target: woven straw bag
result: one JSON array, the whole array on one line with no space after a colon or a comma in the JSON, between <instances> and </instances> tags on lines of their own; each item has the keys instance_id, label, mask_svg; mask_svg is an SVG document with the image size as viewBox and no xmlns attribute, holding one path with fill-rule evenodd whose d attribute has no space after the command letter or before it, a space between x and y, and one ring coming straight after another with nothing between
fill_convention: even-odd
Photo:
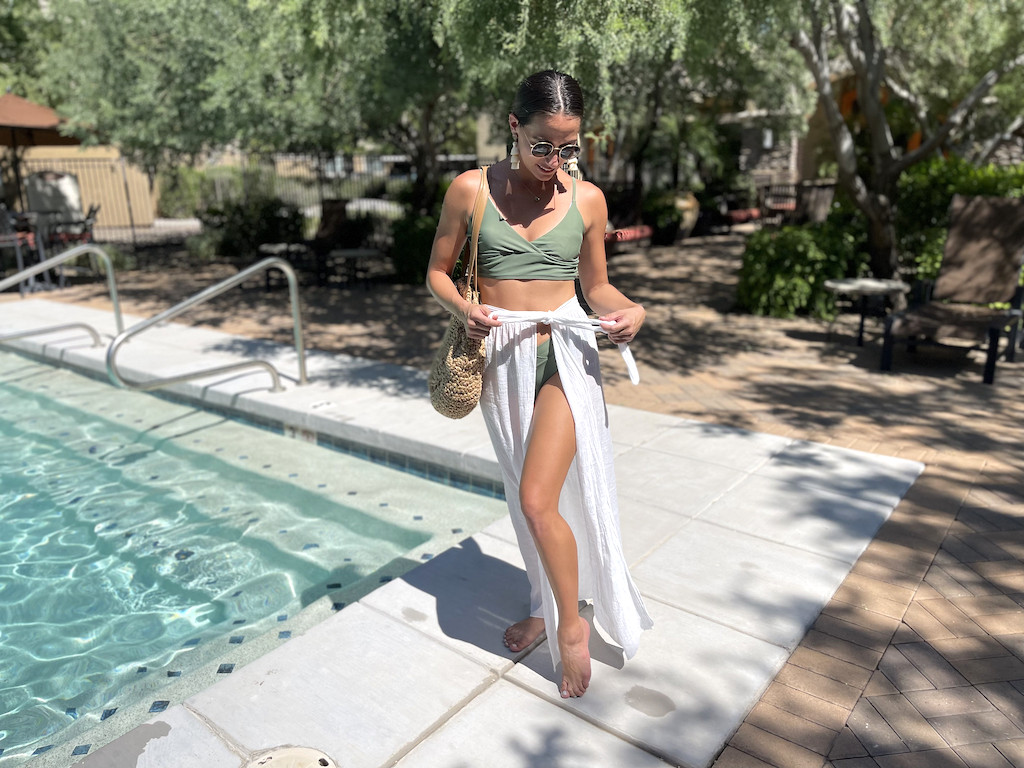
<instances>
[{"instance_id":1,"label":"woven straw bag","mask_svg":"<svg viewBox=\"0 0 1024 768\"><path fill-rule=\"evenodd\" d=\"M428 381L428 386L432 405L437 412L449 418L456 419L463 418L475 408L481 396L483 372L486 360L485 341L470 339L467 335L465 325L459 317L453 315L431 366ZM473 215L473 225L469 251L462 277L455 283L461 296L475 304L479 304L479 296L477 276L477 260L480 223L488 191L486 174L487 166L481 168L481 179Z\"/></svg>"}]
</instances>

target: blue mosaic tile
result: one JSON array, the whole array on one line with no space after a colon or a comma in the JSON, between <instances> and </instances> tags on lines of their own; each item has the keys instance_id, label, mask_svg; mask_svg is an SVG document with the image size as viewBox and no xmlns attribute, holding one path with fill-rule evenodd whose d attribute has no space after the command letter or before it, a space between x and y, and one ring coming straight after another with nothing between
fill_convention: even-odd
<instances>
[{"instance_id":1,"label":"blue mosaic tile","mask_svg":"<svg viewBox=\"0 0 1024 768\"><path fill-rule=\"evenodd\" d=\"M166 700L159 700L153 702L149 710L150 713L157 713L165 711L168 707L170 702Z\"/></svg>"},{"instance_id":2,"label":"blue mosaic tile","mask_svg":"<svg viewBox=\"0 0 1024 768\"><path fill-rule=\"evenodd\" d=\"M246 623L246 619L238 619L233 622L234 625L241 625Z\"/></svg>"},{"instance_id":3,"label":"blue mosaic tile","mask_svg":"<svg viewBox=\"0 0 1024 768\"><path fill-rule=\"evenodd\" d=\"M430 553L424 553L421 555L421 559L426 561L431 559L435 556L434 555Z\"/></svg>"},{"instance_id":4,"label":"blue mosaic tile","mask_svg":"<svg viewBox=\"0 0 1024 768\"><path fill-rule=\"evenodd\" d=\"M290 630L284 630L280 631L278 635L279 639L290 639L292 634Z\"/></svg>"},{"instance_id":5,"label":"blue mosaic tile","mask_svg":"<svg viewBox=\"0 0 1024 768\"><path fill-rule=\"evenodd\" d=\"M359 493L356 491L349 491L348 490L347 495L352 496L356 495Z\"/></svg>"},{"instance_id":6,"label":"blue mosaic tile","mask_svg":"<svg viewBox=\"0 0 1024 768\"><path fill-rule=\"evenodd\" d=\"M232 673L235 665L232 663L225 663L218 666L217 674L228 674Z\"/></svg>"},{"instance_id":7,"label":"blue mosaic tile","mask_svg":"<svg viewBox=\"0 0 1024 768\"><path fill-rule=\"evenodd\" d=\"M77 709L73 707L65 709L65 715L73 719L77 719L78 717Z\"/></svg>"},{"instance_id":8,"label":"blue mosaic tile","mask_svg":"<svg viewBox=\"0 0 1024 768\"><path fill-rule=\"evenodd\" d=\"M241 644L244 640L244 635L236 635L229 638L229 644Z\"/></svg>"},{"instance_id":9,"label":"blue mosaic tile","mask_svg":"<svg viewBox=\"0 0 1024 768\"><path fill-rule=\"evenodd\" d=\"M451 531L452 534L459 534L463 532L463 528L452 528Z\"/></svg>"},{"instance_id":10,"label":"blue mosaic tile","mask_svg":"<svg viewBox=\"0 0 1024 768\"><path fill-rule=\"evenodd\" d=\"M36 750L32 752L32 756L40 755L52 749L54 745L51 744L37 748Z\"/></svg>"},{"instance_id":11,"label":"blue mosaic tile","mask_svg":"<svg viewBox=\"0 0 1024 768\"><path fill-rule=\"evenodd\" d=\"M168 671L167 673L167 677L170 678L181 677L182 673L181 671L177 670L173 671Z\"/></svg>"},{"instance_id":12,"label":"blue mosaic tile","mask_svg":"<svg viewBox=\"0 0 1024 768\"><path fill-rule=\"evenodd\" d=\"M137 674L143 674L147 672L147 667L143 666L141 666L136 669Z\"/></svg>"},{"instance_id":13,"label":"blue mosaic tile","mask_svg":"<svg viewBox=\"0 0 1024 768\"><path fill-rule=\"evenodd\" d=\"M378 504L381 507L387 507L389 506L388 502L382 502Z\"/></svg>"},{"instance_id":14,"label":"blue mosaic tile","mask_svg":"<svg viewBox=\"0 0 1024 768\"><path fill-rule=\"evenodd\" d=\"M328 484L324 483L320 483L316 486L319 488L326 488Z\"/></svg>"},{"instance_id":15,"label":"blue mosaic tile","mask_svg":"<svg viewBox=\"0 0 1024 768\"><path fill-rule=\"evenodd\" d=\"M299 476L298 473L296 473L292 472L294 473L289 473L288 477L291 478L295 478Z\"/></svg>"},{"instance_id":16,"label":"blue mosaic tile","mask_svg":"<svg viewBox=\"0 0 1024 768\"><path fill-rule=\"evenodd\" d=\"M249 458L248 455L240 455L238 458L241 460L246 460Z\"/></svg>"},{"instance_id":17,"label":"blue mosaic tile","mask_svg":"<svg viewBox=\"0 0 1024 768\"><path fill-rule=\"evenodd\" d=\"M421 515L417 515L413 516L413 518L414 521L421 521L423 520L423 516Z\"/></svg>"},{"instance_id":18,"label":"blue mosaic tile","mask_svg":"<svg viewBox=\"0 0 1024 768\"><path fill-rule=\"evenodd\" d=\"M149 477L149 478L150 481L154 481L159 479L159 475L153 475Z\"/></svg>"},{"instance_id":19,"label":"blue mosaic tile","mask_svg":"<svg viewBox=\"0 0 1024 768\"><path fill-rule=\"evenodd\" d=\"M383 576L379 578L379 583L387 583L391 581L393 577L389 576Z\"/></svg>"},{"instance_id":20,"label":"blue mosaic tile","mask_svg":"<svg viewBox=\"0 0 1024 768\"><path fill-rule=\"evenodd\" d=\"M334 602L332 605L332 610L336 611L340 611L347 605L343 602Z\"/></svg>"},{"instance_id":21,"label":"blue mosaic tile","mask_svg":"<svg viewBox=\"0 0 1024 768\"><path fill-rule=\"evenodd\" d=\"M270 464L265 464L260 468L265 469L269 469L273 466Z\"/></svg>"},{"instance_id":22,"label":"blue mosaic tile","mask_svg":"<svg viewBox=\"0 0 1024 768\"><path fill-rule=\"evenodd\" d=\"M116 707L112 708L103 710L103 711L99 720L103 721L114 715L117 711Z\"/></svg>"},{"instance_id":23,"label":"blue mosaic tile","mask_svg":"<svg viewBox=\"0 0 1024 768\"><path fill-rule=\"evenodd\" d=\"M319 548L319 544L315 543L308 543L304 545L303 545L302 549L303 551L312 549Z\"/></svg>"},{"instance_id":24,"label":"blue mosaic tile","mask_svg":"<svg viewBox=\"0 0 1024 768\"><path fill-rule=\"evenodd\" d=\"M237 597L241 595L243 591L244 590L237 590L237 591L230 596L233 597Z\"/></svg>"},{"instance_id":25,"label":"blue mosaic tile","mask_svg":"<svg viewBox=\"0 0 1024 768\"><path fill-rule=\"evenodd\" d=\"M342 585L341 583L334 582L336 583L330 583L326 585L327 590L328 589L339 589L343 586Z\"/></svg>"},{"instance_id":26,"label":"blue mosaic tile","mask_svg":"<svg viewBox=\"0 0 1024 768\"><path fill-rule=\"evenodd\" d=\"M0 756L2 756L4 752L4 748L0 748Z\"/></svg>"},{"instance_id":27,"label":"blue mosaic tile","mask_svg":"<svg viewBox=\"0 0 1024 768\"><path fill-rule=\"evenodd\" d=\"M193 647L197 646L200 642L200 638L193 638L188 640L183 643L183 647Z\"/></svg>"},{"instance_id":28,"label":"blue mosaic tile","mask_svg":"<svg viewBox=\"0 0 1024 768\"><path fill-rule=\"evenodd\" d=\"M72 752L72 755L74 756L87 755L91 747L91 744L77 745Z\"/></svg>"},{"instance_id":29,"label":"blue mosaic tile","mask_svg":"<svg viewBox=\"0 0 1024 768\"><path fill-rule=\"evenodd\" d=\"M282 622L287 620L288 616L287 614L280 614L282 615L278 615L277 620L278 622Z\"/></svg>"}]
</instances>

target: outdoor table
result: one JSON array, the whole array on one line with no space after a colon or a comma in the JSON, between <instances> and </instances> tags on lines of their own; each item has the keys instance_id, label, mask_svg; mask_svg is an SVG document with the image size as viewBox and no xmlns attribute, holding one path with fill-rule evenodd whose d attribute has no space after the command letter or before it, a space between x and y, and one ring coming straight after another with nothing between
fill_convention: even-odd
<instances>
[{"instance_id":1,"label":"outdoor table","mask_svg":"<svg viewBox=\"0 0 1024 768\"><path fill-rule=\"evenodd\" d=\"M857 300L860 314L857 342L857 346L863 346L865 319L867 313L869 301L872 297L882 297L895 298L904 294L910 290L910 286L901 280L895 279L855 278L825 280L824 287L829 291L837 295L845 295Z\"/></svg>"}]
</instances>

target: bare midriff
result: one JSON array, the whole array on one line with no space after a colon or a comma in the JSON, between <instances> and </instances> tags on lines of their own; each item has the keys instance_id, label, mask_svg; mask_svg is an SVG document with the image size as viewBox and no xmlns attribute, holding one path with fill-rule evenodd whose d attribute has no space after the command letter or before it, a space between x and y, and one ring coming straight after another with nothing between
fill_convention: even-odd
<instances>
[{"instance_id":1,"label":"bare midriff","mask_svg":"<svg viewBox=\"0 0 1024 768\"><path fill-rule=\"evenodd\" d=\"M478 283L483 304L514 311L548 311L559 307L575 295L575 282L558 280L526 280L481 278ZM538 344L549 337L550 328L546 325L538 325Z\"/></svg>"}]
</instances>

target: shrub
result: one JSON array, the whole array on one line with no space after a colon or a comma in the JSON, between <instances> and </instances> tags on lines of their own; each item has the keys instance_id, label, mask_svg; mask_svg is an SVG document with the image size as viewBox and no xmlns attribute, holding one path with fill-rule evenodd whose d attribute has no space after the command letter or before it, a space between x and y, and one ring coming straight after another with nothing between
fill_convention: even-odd
<instances>
[{"instance_id":1,"label":"shrub","mask_svg":"<svg viewBox=\"0 0 1024 768\"><path fill-rule=\"evenodd\" d=\"M399 283L418 284L424 283L437 224L437 219L427 215L409 215L395 222L393 226L393 244L391 250L391 257L395 272L395 278Z\"/></svg>"},{"instance_id":2,"label":"shrub","mask_svg":"<svg viewBox=\"0 0 1024 768\"><path fill-rule=\"evenodd\" d=\"M186 166L162 172L158 177L160 193L157 208L158 216L168 218L188 218L196 216L202 206L203 190L206 178L202 171Z\"/></svg>"},{"instance_id":3,"label":"shrub","mask_svg":"<svg viewBox=\"0 0 1024 768\"><path fill-rule=\"evenodd\" d=\"M896 219L895 223L901 260L906 271L924 279L934 279L938 273L949 225L949 208L954 194L1011 197L1024 197L1024 166L1010 167L987 166L977 167L956 156L939 158L917 164L902 175L898 186Z\"/></svg>"},{"instance_id":4,"label":"shrub","mask_svg":"<svg viewBox=\"0 0 1024 768\"><path fill-rule=\"evenodd\" d=\"M651 245L671 245L677 239L683 219L683 213L675 204L676 195L675 191L658 191L647 194L643 201L641 209L641 217L643 222L652 227Z\"/></svg>"},{"instance_id":5,"label":"shrub","mask_svg":"<svg viewBox=\"0 0 1024 768\"><path fill-rule=\"evenodd\" d=\"M254 197L246 201L230 202L221 207L211 207L202 214L204 229L213 233L216 239L215 252L224 257L248 259L256 255L259 245L263 243L282 242L296 242L301 240L303 231L303 215L297 208L275 197ZM196 243L196 256L208 251L209 246Z\"/></svg>"},{"instance_id":6,"label":"shrub","mask_svg":"<svg viewBox=\"0 0 1024 768\"><path fill-rule=\"evenodd\" d=\"M860 275L866 270L867 259L864 250L866 240L863 229L851 224L849 212L840 211L820 225L790 226L777 230L760 230L749 238L740 270L736 297L741 307L755 314L783 318L805 313L825 320L835 316L835 297L823 287L826 280Z\"/></svg>"}]
</instances>

